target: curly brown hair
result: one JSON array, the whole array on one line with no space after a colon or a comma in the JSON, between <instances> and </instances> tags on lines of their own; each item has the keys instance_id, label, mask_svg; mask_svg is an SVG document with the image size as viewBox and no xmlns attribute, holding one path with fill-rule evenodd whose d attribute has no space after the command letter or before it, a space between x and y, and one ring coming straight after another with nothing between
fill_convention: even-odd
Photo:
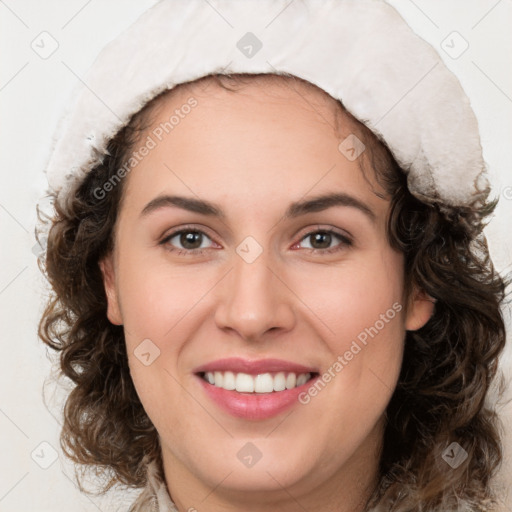
<instances>
[{"instance_id":1,"label":"curly brown hair","mask_svg":"<svg viewBox=\"0 0 512 512\"><path fill-rule=\"evenodd\" d=\"M436 300L433 316L421 330L406 333L404 357L399 381L386 412L387 420L380 466L380 482L368 505L387 511L412 511L457 510L460 500L470 504L473 511L490 510L497 500L491 483L502 458L499 420L485 400L498 370L498 357L505 345L505 328L500 306L505 299L506 282L494 269L483 232L485 219L494 211L497 200L454 208L434 199L421 201L408 191L406 173L397 164L385 142L338 104L366 146L367 164L391 200L387 231L390 245L404 254L406 295L416 286ZM61 442L65 455L85 469L94 468L97 475L108 475L102 493L118 483L133 487L146 486L146 464L152 460L162 467L159 437L136 393L130 374L122 326L112 325L107 318L107 299L98 262L114 248L113 231L123 194L122 182L100 200L94 192L117 173L147 123L159 96L148 103L109 143L104 162L90 170L66 208L55 201L55 215L45 220L48 233L47 257L39 262L53 290L39 324L39 335L43 342L59 353L60 373L71 380L74 386L65 403ZM193 82L212 81L233 92L255 74L209 75ZM442 458L443 451L455 441L469 454L464 464L452 469ZM285 74L257 75L292 79L288 85L298 78Z\"/></svg>"}]
</instances>

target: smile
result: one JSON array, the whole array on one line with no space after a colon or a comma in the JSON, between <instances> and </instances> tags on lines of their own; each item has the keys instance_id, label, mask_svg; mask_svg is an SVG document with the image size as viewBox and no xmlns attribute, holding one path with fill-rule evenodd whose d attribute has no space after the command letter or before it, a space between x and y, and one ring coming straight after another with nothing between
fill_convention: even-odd
<instances>
[{"instance_id":1,"label":"smile","mask_svg":"<svg viewBox=\"0 0 512 512\"><path fill-rule=\"evenodd\" d=\"M262 420L276 416L295 405L299 404L298 398L299 394L312 384L320 376L317 368L276 359L267 359L254 361L238 358L231 358L214 361L195 369L194 373L207 398L215 405L232 416L247 420Z\"/></svg>"},{"instance_id":2,"label":"smile","mask_svg":"<svg viewBox=\"0 0 512 512\"><path fill-rule=\"evenodd\" d=\"M201 377L213 386L227 390L236 390L237 392L252 393L267 393L280 392L286 389L293 389L303 385L311 379L312 373L303 373L297 374L292 372L288 373L283 372L271 373L263 373L254 376L246 373L236 373L229 371L223 372L217 371L215 372L204 372Z\"/></svg>"}]
</instances>

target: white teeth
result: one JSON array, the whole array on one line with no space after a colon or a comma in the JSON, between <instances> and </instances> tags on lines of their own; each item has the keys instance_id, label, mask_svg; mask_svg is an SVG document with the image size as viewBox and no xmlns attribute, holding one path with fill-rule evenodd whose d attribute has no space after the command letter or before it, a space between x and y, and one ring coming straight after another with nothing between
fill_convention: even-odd
<instances>
[{"instance_id":1,"label":"white teeth","mask_svg":"<svg viewBox=\"0 0 512 512\"><path fill-rule=\"evenodd\" d=\"M306 383L309 378L309 374L302 374L297 378L296 387L298 387Z\"/></svg>"},{"instance_id":2,"label":"white teeth","mask_svg":"<svg viewBox=\"0 0 512 512\"><path fill-rule=\"evenodd\" d=\"M241 392L254 392L254 378L247 374L241 373L237 373L235 382L236 391Z\"/></svg>"},{"instance_id":3,"label":"white teeth","mask_svg":"<svg viewBox=\"0 0 512 512\"><path fill-rule=\"evenodd\" d=\"M274 378L274 391L282 391L286 389L286 378L284 372L279 372L281 373L276 374Z\"/></svg>"},{"instance_id":4,"label":"white teeth","mask_svg":"<svg viewBox=\"0 0 512 512\"><path fill-rule=\"evenodd\" d=\"M229 371L224 373L223 388L227 390L233 390L236 388L236 384L235 377L234 373Z\"/></svg>"},{"instance_id":5,"label":"white teeth","mask_svg":"<svg viewBox=\"0 0 512 512\"><path fill-rule=\"evenodd\" d=\"M267 373L257 375L255 379L255 386L254 391L258 393L270 393L274 390L273 386L274 382L271 374Z\"/></svg>"},{"instance_id":6,"label":"white teeth","mask_svg":"<svg viewBox=\"0 0 512 512\"><path fill-rule=\"evenodd\" d=\"M293 373L289 373L286 380L286 388L289 389L296 387L296 383L297 379L295 374Z\"/></svg>"},{"instance_id":7,"label":"white teeth","mask_svg":"<svg viewBox=\"0 0 512 512\"><path fill-rule=\"evenodd\" d=\"M270 373L259 374L255 376L244 373L234 373L230 371L222 372L217 371L213 372L205 372L204 379L212 385L228 390L236 390L237 392L252 393L267 393L283 391L286 389L291 389L301 386L307 382L311 377L311 373L301 374L279 372L273 375Z\"/></svg>"}]
</instances>

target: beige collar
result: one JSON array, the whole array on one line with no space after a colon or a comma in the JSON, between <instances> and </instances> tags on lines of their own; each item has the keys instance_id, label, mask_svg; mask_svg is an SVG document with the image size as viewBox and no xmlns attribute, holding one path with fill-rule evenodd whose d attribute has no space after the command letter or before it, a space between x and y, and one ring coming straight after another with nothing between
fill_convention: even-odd
<instances>
[{"instance_id":1,"label":"beige collar","mask_svg":"<svg viewBox=\"0 0 512 512\"><path fill-rule=\"evenodd\" d=\"M148 481L146 486L132 506L129 512L178 512L178 510L172 501L169 495L166 484L161 474L156 461L151 461L147 467L147 475Z\"/></svg>"}]
</instances>

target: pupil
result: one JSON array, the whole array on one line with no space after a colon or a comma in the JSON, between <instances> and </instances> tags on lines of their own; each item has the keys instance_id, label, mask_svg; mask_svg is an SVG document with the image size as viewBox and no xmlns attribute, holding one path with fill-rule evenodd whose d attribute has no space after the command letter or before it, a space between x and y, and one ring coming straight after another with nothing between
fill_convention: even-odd
<instances>
[{"instance_id":1,"label":"pupil","mask_svg":"<svg viewBox=\"0 0 512 512\"><path fill-rule=\"evenodd\" d=\"M185 248L192 249L198 248L201 244L201 234L197 232L188 232L186 233L182 233L180 237L180 242Z\"/></svg>"},{"instance_id":2,"label":"pupil","mask_svg":"<svg viewBox=\"0 0 512 512\"><path fill-rule=\"evenodd\" d=\"M331 240L331 235L328 233L324 233L320 232L313 235L313 242L312 244L314 248L327 248L330 246Z\"/></svg>"}]
</instances>

